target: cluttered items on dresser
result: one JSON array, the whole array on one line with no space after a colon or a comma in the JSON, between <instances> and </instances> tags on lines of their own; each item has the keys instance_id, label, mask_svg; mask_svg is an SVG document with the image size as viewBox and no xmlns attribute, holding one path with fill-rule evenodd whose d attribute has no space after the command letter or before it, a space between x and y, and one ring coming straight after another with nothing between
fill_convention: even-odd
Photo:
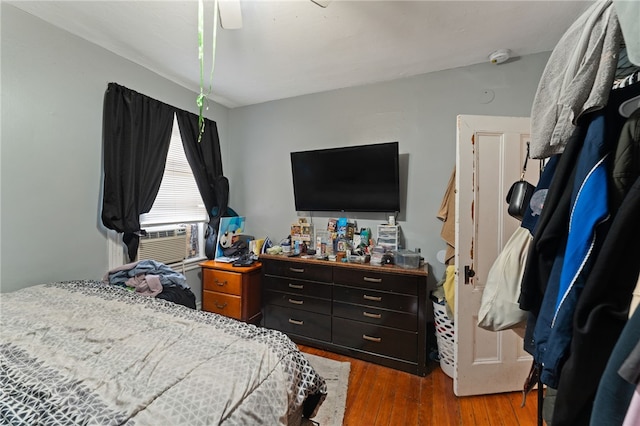
<instances>
[{"instance_id":1,"label":"cluttered items on dresser","mask_svg":"<svg viewBox=\"0 0 640 426\"><path fill-rule=\"evenodd\" d=\"M419 248L412 250L404 248L400 226L395 223L395 216L391 216L393 224L385 223L377 225L375 235L371 228L363 227L358 230L357 224L355 220L343 217L328 219L326 227L315 227L308 218L301 217L291 225L291 233L277 244L267 248L262 253L269 254L281 254L291 257L301 257L345 263L353 263L377 265L395 265L402 268L419 268L425 265Z\"/></svg>"}]
</instances>

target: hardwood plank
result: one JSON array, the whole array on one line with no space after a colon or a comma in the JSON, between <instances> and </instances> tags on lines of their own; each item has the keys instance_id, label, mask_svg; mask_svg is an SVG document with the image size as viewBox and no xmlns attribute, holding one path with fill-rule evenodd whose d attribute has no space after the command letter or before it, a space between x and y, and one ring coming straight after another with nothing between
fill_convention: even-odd
<instances>
[{"instance_id":1,"label":"hardwood plank","mask_svg":"<svg viewBox=\"0 0 640 426\"><path fill-rule=\"evenodd\" d=\"M537 414L538 409L537 398L537 388L531 391L527 396L525 405L526 406L522 407L522 392L517 393L507 394L510 398L513 409L517 416L524 418L530 418L534 419L534 423L528 423L522 422L519 424L524 426L537 424Z\"/></svg>"},{"instance_id":2,"label":"hardwood plank","mask_svg":"<svg viewBox=\"0 0 640 426\"><path fill-rule=\"evenodd\" d=\"M491 400L486 400L486 406L489 412L494 419L493 423L497 425L509 425L509 421L514 418L518 418L511 401L511 400L507 394L499 394L494 396Z\"/></svg>"},{"instance_id":3,"label":"hardwood plank","mask_svg":"<svg viewBox=\"0 0 640 426\"><path fill-rule=\"evenodd\" d=\"M395 396L396 391L395 378L398 372L389 368L382 368L379 375L379 382L385 384L381 392L381 399L380 401L376 419L375 426L387 426L391 424L391 418Z\"/></svg>"},{"instance_id":4,"label":"hardwood plank","mask_svg":"<svg viewBox=\"0 0 640 426\"><path fill-rule=\"evenodd\" d=\"M407 406L405 417L405 425L418 425L420 397L421 377L414 375L410 375L409 380L409 390L406 399L408 405Z\"/></svg>"},{"instance_id":5,"label":"hardwood plank","mask_svg":"<svg viewBox=\"0 0 640 426\"><path fill-rule=\"evenodd\" d=\"M428 426L433 424L432 422L434 402L434 396L433 375L428 373L426 377L420 379L421 384L420 389L418 417L418 421L417 425L421 425ZM439 390L435 390L437 393Z\"/></svg>"},{"instance_id":6,"label":"hardwood plank","mask_svg":"<svg viewBox=\"0 0 640 426\"><path fill-rule=\"evenodd\" d=\"M482 396L471 396L467 398L469 398L473 412L474 420L473 424L482 425L500 425L499 420L496 419L493 412L490 414L487 408L486 404L487 400ZM461 407L461 413L463 412Z\"/></svg>"},{"instance_id":7,"label":"hardwood plank","mask_svg":"<svg viewBox=\"0 0 640 426\"><path fill-rule=\"evenodd\" d=\"M443 372L440 368L435 368L432 373L434 382L434 407L432 421L432 425L458 425L462 424L462 417L460 411L460 401L453 392L453 380Z\"/></svg>"},{"instance_id":8,"label":"hardwood plank","mask_svg":"<svg viewBox=\"0 0 640 426\"><path fill-rule=\"evenodd\" d=\"M477 424L475 418L475 413L473 408L472 399L469 397L459 398L460 416L460 423L463 425L470 425Z\"/></svg>"},{"instance_id":9,"label":"hardwood plank","mask_svg":"<svg viewBox=\"0 0 640 426\"><path fill-rule=\"evenodd\" d=\"M404 372L395 376L394 383L396 388L396 392L394 396L390 425L408 425L413 423L408 423L405 418L409 406L409 402L407 399L407 395L409 391L410 383L410 379L409 374Z\"/></svg>"},{"instance_id":10,"label":"hardwood plank","mask_svg":"<svg viewBox=\"0 0 640 426\"><path fill-rule=\"evenodd\" d=\"M369 412L369 398L371 395L371 390L376 379L376 374L378 370L375 365L365 363L363 374L359 384L355 386L355 393L353 403L350 408L355 413L355 417L345 417L344 425L350 425L357 426L362 424L362 416Z\"/></svg>"},{"instance_id":11,"label":"hardwood plank","mask_svg":"<svg viewBox=\"0 0 640 426\"><path fill-rule=\"evenodd\" d=\"M521 392L463 397L457 397L453 392L453 380L445 374L435 362L429 362L429 371L426 377L421 377L334 353L301 345L300 349L305 352L343 362L347 361L351 363L351 369L345 414L343 424L349 426L373 425L378 426L413 425L430 426L474 426L478 425L533 426L537 424L537 400L535 391L530 393L525 407L521 408Z\"/></svg>"},{"instance_id":12,"label":"hardwood plank","mask_svg":"<svg viewBox=\"0 0 640 426\"><path fill-rule=\"evenodd\" d=\"M377 376L379 369L371 368L371 372L370 372L364 376L360 386L361 388L358 394L359 396L354 405L354 410L359 413L358 424L365 425L369 425L374 424L377 413L377 404L374 402L376 395L374 391L375 386L378 381Z\"/></svg>"}]
</instances>

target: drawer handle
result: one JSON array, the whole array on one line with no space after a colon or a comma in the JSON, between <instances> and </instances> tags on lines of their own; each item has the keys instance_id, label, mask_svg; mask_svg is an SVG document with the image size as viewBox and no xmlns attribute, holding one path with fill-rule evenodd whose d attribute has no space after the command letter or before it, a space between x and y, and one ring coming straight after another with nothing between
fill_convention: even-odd
<instances>
[{"instance_id":1,"label":"drawer handle","mask_svg":"<svg viewBox=\"0 0 640 426\"><path fill-rule=\"evenodd\" d=\"M222 286L221 287L227 284L227 281L226 280L221 282L216 279L215 278L215 282L218 286Z\"/></svg>"},{"instance_id":2,"label":"drawer handle","mask_svg":"<svg viewBox=\"0 0 640 426\"><path fill-rule=\"evenodd\" d=\"M220 309L224 309L227 305L226 301L225 303L221 305L216 301L214 303L217 308Z\"/></svg>"},{"instance_id":3,"label":"drawer handle","mask_svg":"<svg viewBox=\"0 0 640 426\"><path fill-rule=\"evenodd\" d=\"M292 319L289 319L288 322L295 325L303 325L304 323L304 321L300 321Z\"/></svg>"},{"instance_id":4,"label":"drawer handle","mask_svg":"<svg viewBox=\"0 0 640 426\"><path fill-rule=\"evenodd\" d=\"M380 278L374 278L366 277L367 276L363 277L364 281L376 283L378 283L382 282L382 279Z\"/></svg>"},{"instance_id":5,"label":"drawer handle","mask_svg":"<svg viewBox=\"0 0 640 426\"><path fill-rule=\"evenodd\" d=\"M301 300L296 300L288 298L290 299L288 299L289 303L290 303L298 305L301 305L305 302Z\"/></svg>"},{"instance_id":6,"label":"drawer handle","mask_svg":"<svg viewBox=\"0 0 640 426\"><path fill-rule=\"evenodd\" d=\"M363 314L366 317L377 319L379 319L381 318L381 314L377 314L371 313L364 311Z\"/></svg>"},{"instance_id":7,"label":"drawer handle","mask_svg":"<svg viewBox=\"0 0 640 426\"><path fill-rule=\"evenodd\" d=\"M382 299L382 297L370 296L366 294L364 294L363 297L365 300L374 301L380 302Z\"/></svg>"},{"instance_id":8,"label":"drawer handle","mask_svg":"<svg viewBox=\"0 0 640 426\"><path fill-rule=\"evenodd\" d=\"M289 269L291 272L300 273L304 273L305 269L303 268L294 268L290 267Z\"/></svg>"},{"instance_id":9,"label":"drawer handle","mask_svg":"<svg viewBox=\"0 0 640 426\"><path fill-rule=\"evenodd\" d=\"M298 285L290 283L287 285L291 288L296 289L303 289L304 287L304 285Z\"/></svg>"},{"instance_id":10,"label":"drawer handle","mask_svg":"<svg viewBox=\"0 0 640 426\"><path fill-rule=\"evenodd\" d=\"M380 343L382 339L378 337L372 337L365 334L363 334L363 339L366 340L377 343Z\"/></svg>"}]
</instances>

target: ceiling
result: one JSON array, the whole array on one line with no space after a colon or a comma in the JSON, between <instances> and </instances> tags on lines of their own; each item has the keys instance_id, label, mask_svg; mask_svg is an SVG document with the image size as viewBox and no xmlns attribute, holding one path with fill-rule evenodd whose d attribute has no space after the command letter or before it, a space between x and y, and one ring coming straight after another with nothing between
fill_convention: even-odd
<instances>
[{"instance_id":1,"label":"ceiling","mask_svg":"<svg viewBox=\"0 0 640 426\"><path fill-rule=\"evenodd\" d=\"M332 0L325 9L309 0L272 1L268 0L240 0L243 28L235 30L218 28L213 75L211 79L213 0L205 0L204 75L205 90L212 84L212 100L231 108L312 93L385 81L490 61L487 55L500 48L510 49L514 57L552 50L564 32L593 1L523 1L412 1ZM198 55L198 1L165 1L17 1L9 3L58 27L105 48L195 92L200 92L200 69Z\"/></svg>"}]
</instances>

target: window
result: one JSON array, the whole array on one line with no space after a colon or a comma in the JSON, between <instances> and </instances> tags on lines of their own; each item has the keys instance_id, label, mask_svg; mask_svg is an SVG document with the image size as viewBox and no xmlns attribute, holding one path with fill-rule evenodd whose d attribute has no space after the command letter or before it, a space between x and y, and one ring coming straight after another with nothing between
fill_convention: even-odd
<instances>
[{"instance_id":1,"label":"window","mask_svg":"<svg viewBox=\"0 0 640 426\"><path fill-rule=\"evenodd\" d=\"M185 155L177 121L174 115L173 129L163 177L160 188L151 210L147 213L140 216L141 227L147 231L148 235L140 239L140 259L152 257L164 263L175 262L175 255L169 255L165 254L170 245L175 246L177 237L182 237L185 242L185 259L196 259L204 257L204 225L208 220L208 216L190 167ZM151 244L151 240L156 240Z\"/></svg>"}]
</instances>

